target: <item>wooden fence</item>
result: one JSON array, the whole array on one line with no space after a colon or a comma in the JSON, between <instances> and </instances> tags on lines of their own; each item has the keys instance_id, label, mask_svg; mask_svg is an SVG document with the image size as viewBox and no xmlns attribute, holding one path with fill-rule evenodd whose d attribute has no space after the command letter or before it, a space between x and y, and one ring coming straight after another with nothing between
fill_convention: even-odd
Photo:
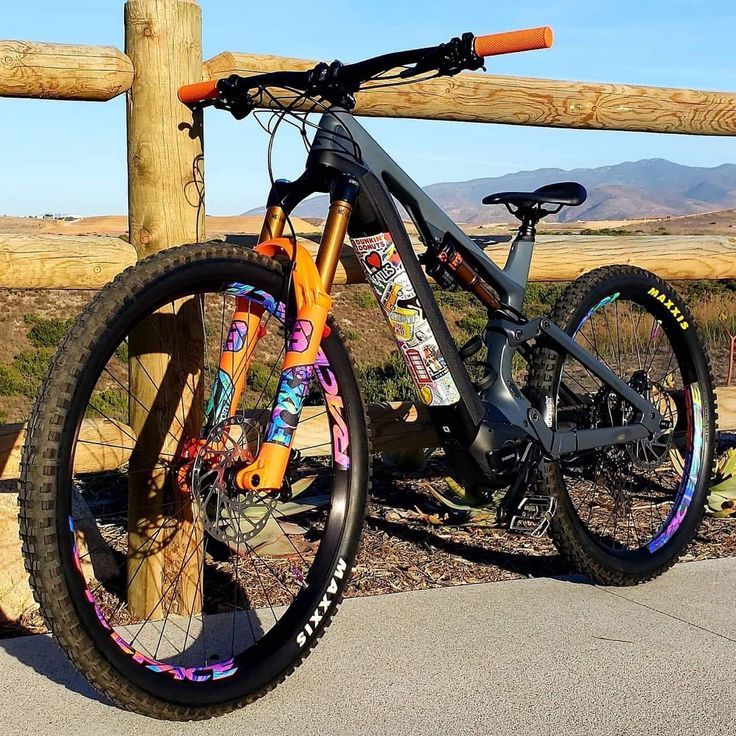
<instances>
[{"instance_id":1,"label":"wooden fence","mask_svg":"<svg viewBox=\"0 0 736 736\"><path fill-rule=\"evenodd\" d=\"M107 47L0 41L0 96L93 101L105 101L127 92L129 207L130 246L117 239L40 236L0 236L0 288L43 289L99 288L136 259L170 246L205 240L203 120L177 101L176 92L181 85L238 73L243 75L284 68L308 68L313 62L263 55L224 53L203 63L201 10L196 0L130 0L125 3L125 52ZM736 135L736 94L727 93L465 74L449 79L433 80L398 89L367 90L358 96L358 115L420 118L508 124L707 135ZM581 237L542 237L531 275L535 280L566 280L605 263L635 263L671 279L736 278L736 241L732 238L595 238ZM398 436L402 445L431 446L434 438L422 408L406 404L371 408L379 447L390 447ZM131 487L130 542L156 531L151 521L161 518L162 488ZM162 567L154 552L129 595L130 607L144 616L158 600ZM0 426L0 478L15 477L23 425ZM144 412L131 412L130 425L86 423L82 431L106 438L126 431L137 437L154 397L139 395L136 402ZM117 453L86 456L80 460L87 469L115 467L129 458L125 441ZM352 254L345 252L336 283L356 283L360 273ZM162 380L168 363L162 352L152 360L141 354L146 373ZM189 611L198 604L200 593L193 588L180 594ZM729 392L724 403L730 408L726 425L736 425L736 401ZM131 361L131 387L136 385L137 361ZM490 250L503 260L503 245Z\"/></svg>"}]
</instances>

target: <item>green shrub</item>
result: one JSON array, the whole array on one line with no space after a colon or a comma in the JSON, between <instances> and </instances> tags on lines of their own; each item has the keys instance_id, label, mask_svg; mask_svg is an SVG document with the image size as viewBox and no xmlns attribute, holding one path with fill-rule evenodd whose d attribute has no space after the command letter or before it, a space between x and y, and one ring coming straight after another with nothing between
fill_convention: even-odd
<instances>
[{"instance_id":1,"label":"green shrub","mask_svg":"<svg viewBox=\"0 0 736 736\"><path fill-rule=\"evenodd\" d=\"M530 318L548 314L565 289L568 284L562 283L529 283L526 291L522 311Z\"/></svg>"},{"instance_id":2,"label":"green shrub","mask_svg":"<svg viewBox=\"0 0 736 736\"><path fill-rule=\"evenodd\" d=\"M20 395L25 393L26 384L23 378L14 366L8 366L0 365L0 395L5 396L11 396Z\"/></svg>"},{"instance_id":3,"label":"green shrub","mask_svg":"<svg viewBox=\"0 0 736 736\"><path fill-rule=\"evenodd\" d=\"M86 413L95 418L100 416L123 422L128 422L128 393L119 388L110 388L102 390L94 390Z\"/></svg>"},{"instance_id":4,"label":"green shrub","mask_svg":"<svg viewBox=\"0 0 736 736\"><path fill-rule=\"evenodd\" d=\"M349 291L350 298L355 306L361 309L368 309L378 306L375 297L372 292L364 288L354 288Z\"/></svg>"},{"instance_id":5,"label":"green shrub","mask_svg":"<svg viewBox=\"0 0 736 736\"><path fill-rule=\"evenodd\" d=\"M115 356L122 362L127 364L129 360L129 348L127 343L123 342L115 351Z\"/></svg>"},{"instance_id":6,"label":"green shrub","mask_svg":"<svg viewBox=\"0 0 736 736\"><path fill-rule=\"evenodd\" d=\"M57 347L71 326L73 319L65 320L54 318L46 318L33 314L28 314L23 317L25 324L31 326L27 334L29 340L34 347L41 348L52 348Z\"/></svg>"},{"instance_id":7,"label":"green shrub","mask_svg":"<svg viewBox=\"0 0 736 736\"><path fill-rule=\"evenodd\" d=\"M476 310L456 321L457 322L457 326L462 332L468 336L478 335L483 332L488 321L488 316L484 311Z\"/></svg>"},{"instance_id":8,"label":"green shrub","mask_svg":"<svg viewBox=\"0 0 736 736\"><path fill-rule=\"evenodd\" d=\"M275 395L278 388L278 384L280 373L280 369L274 369L272 375L272 367L259 362L255 361L250 365L247 377L247 384L250 389L257 392L263 392L265 396L269 398Z\"/></svg>"},{"instance_id":9,"label":"green shrub","mask_svg":"<svg viewBox=\"0 0 736 736\"><path fill-rule=\"evenodd\" d=\"M361 337L361 333L356 330L349 327L341 327L341 333L344 338L349 341L358 341Z\"/></svg>"},{"instance_id":10,"label":"green shrub","mask_svg":"<svg viewBox=\"0 0 736 736\"><path fill-rule=\"evenodd\" d=\"M11 367L23 378L23 388L22 393L29 397L33 398L36 394L41 382L45 375L51 358L54 351L52 348L42 348L44 349L24 351L15 356Z\"/></svg>"},{"instance_id":11,"label":"green shrub","mask_svg":"<svg viewBox=\"0 0 736 736\"><path fill-rule=\"evenodd\" d=\"M402 357L398 352L394 352L382 365L365 367L361 368L358 376L365 400L369 403L376 403L386 401L415 401L417 397L414 383L406 371Z\"/></svg>"},{"instance_id":12,"label":"green shrub","mask_svg":"<svg viewBox=\"0 0 736 736\"><path fill-rule=\"evenodd\" d=\"M439 307L444 307L458 311L465 311L474 306L477 306L478 303L474 296L467 292L462 290L444 290L436 286L432 286L433 295Z\"/></svg>"},{"instance_id":13,"label":"green shrub","mask_svg":"<svg viewBox=\"0 0 736 736\"><path fill-rule=\"evenodd\" d=\"M612 236L629 235L631 231L620 228L605 228L595 229L587 228L580 231L580 235L605 236Z\"/></svg>"}]
</instances>

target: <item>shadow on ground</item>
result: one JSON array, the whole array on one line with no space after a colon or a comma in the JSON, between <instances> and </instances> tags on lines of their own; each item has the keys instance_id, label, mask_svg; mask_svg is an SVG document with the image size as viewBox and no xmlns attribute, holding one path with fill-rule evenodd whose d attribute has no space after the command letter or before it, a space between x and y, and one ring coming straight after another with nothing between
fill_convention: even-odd
<instances>
[{"instance_id":1,"label":"shadow on ground","mask_svg":"<svg viewBox=\"0 0 736 736\"><path fill-rule=\"evenodd\" d=\"M107 699L102 696L79 674L53 639L49 636L25 636L20 638L6 639L0 640L0 648L23 664L52 681L75 693L104 704L112 705Z\"/></svg>"}]
</instances>

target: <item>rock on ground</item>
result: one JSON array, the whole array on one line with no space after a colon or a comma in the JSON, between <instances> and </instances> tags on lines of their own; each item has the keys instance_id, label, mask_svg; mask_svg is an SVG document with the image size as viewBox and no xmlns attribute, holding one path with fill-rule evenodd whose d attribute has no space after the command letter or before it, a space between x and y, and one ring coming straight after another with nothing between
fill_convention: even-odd
<instances>
[{"instance_id":1,"label":"rock on ground","mask_svg":"<svg viewBox=\"0 0 736 736\"><path fill-rule=\"evenodd\" d=\"M0 493L0 622L17 621L36 607L25 570L21 553L21 543L19 538L17 496L13 493Z\"/></svg>"}]
</instances>

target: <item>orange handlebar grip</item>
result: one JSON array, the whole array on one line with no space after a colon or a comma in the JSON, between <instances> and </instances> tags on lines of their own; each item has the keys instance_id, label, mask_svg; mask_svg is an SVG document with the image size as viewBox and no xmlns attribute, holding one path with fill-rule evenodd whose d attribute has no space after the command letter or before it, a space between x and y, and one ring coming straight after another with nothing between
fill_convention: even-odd
<instances>
[{"instance_id":1,"label":"orange handlebar grip","mask_svg":"<svg viewBox=\"0 0 736 736\"><path fill-rule=\"evenodd\" d=\"M551 27L545 27L536 28L476 37L474 43L475 53L480 57L487 57L504 54L549 48L553 45L554 35Z\"/></svg>"},{"instance_id":2,"label":"orange handlebar grip","mask_svg":"<svg viewBox=\"0 0 736 736\"><path fill-rule=\"evenodd\" d=\"M217 81L208 81L182 86L178 92L178 97L181 102L189 106L209 100L214 100L218 98L219 94L217 87Z\"/></svg>"}]
</instances>

